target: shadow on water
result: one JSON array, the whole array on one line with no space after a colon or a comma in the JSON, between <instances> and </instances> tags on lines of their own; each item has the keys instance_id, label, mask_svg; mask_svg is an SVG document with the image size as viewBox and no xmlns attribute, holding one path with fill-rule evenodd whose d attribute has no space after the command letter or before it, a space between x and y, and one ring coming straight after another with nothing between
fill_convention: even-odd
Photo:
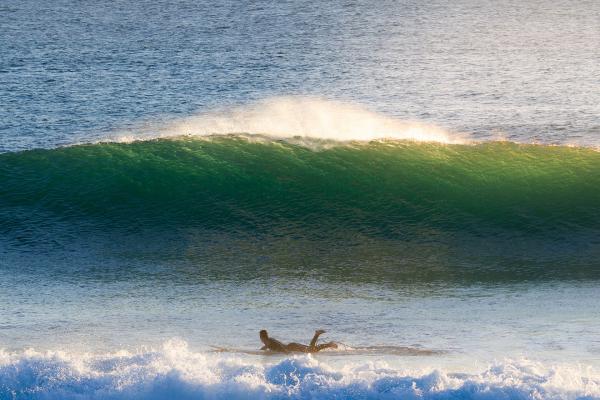
<instances>
[{"instance_id":1,"label":"shadow on water","mask_svg":"<svg viewBox=\"0 0 600 400\"><path fill-rule=\"evenodd\" d=\"M244 281L278 279L296 282L307 279L334 282L389 285L492 284L561 280L579 280L584 281L600 279L600 266L594 261L600 259L600 249L585 249L524 240L492 242L474 239L436 243L384 240L361 236L346 237L340 236L322 240L285 236L271 237L259 235L252 237L234 236L229 234L200 232L160 234L119 235L113 232L111 236L87 235L81 230L79 236L70 237L69 242L57 247L46 244L31 246L9 246L0 244L0 249L6 270L36 275L41 271L55 279L79 280L108 282L130 280L151 280L159 282L204 283L211 281Z\"/></svg>"}]
</instances>

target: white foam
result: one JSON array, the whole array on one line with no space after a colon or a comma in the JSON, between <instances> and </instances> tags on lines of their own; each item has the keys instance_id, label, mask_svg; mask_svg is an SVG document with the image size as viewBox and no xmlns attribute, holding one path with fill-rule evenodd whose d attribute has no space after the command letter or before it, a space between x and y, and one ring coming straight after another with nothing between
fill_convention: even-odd
<instances>
[{"instance_id":1,"label":"white foam","mask_svg":"<svg viewBox=\"0 0 600 400\"><path fill-rule=\"evenodd\" d=\"M248 105L208 112L158 125L150 124L146 127L115 134L111 140L120 142L182 136L204 136L238 134L260 135L278 139L305 138L338 141L367 141L387 139L450 143L468 143L467 136L456 133L451 133L434 125L413 121L404 121L370 111L357 105L308 97L276 97L267 99Z\"/></svg>"},{"instance_id":2,"label":"white foam","mask_svg":"<svg viewBox=\"0 0 600 400\"><path fill-rule=\"evenodd\" d=\"M159 350L134 353L122 351L108 354L76 354L64 352L40 352L32 350L13 352L0 351L0 399L226 399L276 398L321 399L331 398L390 399L394 398L425 399L585 399L600 398L600 374L589 367L576 365L551 366L525 361L499 363L478 374L458 374L436 370L422 371L395 369L382 363L364 362L333 367L310 356L291 357L272 364L261 362L259 357L238 357L212 353L197 353L189 350L186 343L181 341L169 341Z\"/></svg>"}]
</instances>

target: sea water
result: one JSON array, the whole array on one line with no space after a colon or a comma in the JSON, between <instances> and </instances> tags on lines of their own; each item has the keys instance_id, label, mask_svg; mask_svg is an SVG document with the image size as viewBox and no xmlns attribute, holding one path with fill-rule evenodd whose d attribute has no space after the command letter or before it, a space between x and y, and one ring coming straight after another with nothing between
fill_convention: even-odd
<instances>
[{"instance_id":1,"label":"sea water","mask_svg":"<svg viewBox=\"0 0 600 400\"><path fill-rule=\"evenodd\" d=\"M600 188L599 3L592 1L473 2L219 2L3 2L0 8L0 399L388 398L600 399ZM339 342L339 349L312 355L261 355L258 331L263 328L282 341L308 342L318 327L327 331L322 340Z\"/></svg>"}]
</instances>

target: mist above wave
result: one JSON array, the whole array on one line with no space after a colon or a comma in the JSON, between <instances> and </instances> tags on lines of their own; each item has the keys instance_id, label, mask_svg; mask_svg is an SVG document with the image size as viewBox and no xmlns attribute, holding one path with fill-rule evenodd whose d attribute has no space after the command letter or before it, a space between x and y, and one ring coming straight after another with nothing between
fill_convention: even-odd
<instances>
[{"instance_id":1,"label":"mist above wave","mask_svg":"<svg viewBox=\"0 0 600 400\"><path fill-rule=\"evenodd\" d=\"M167 123L153 124L128 132L118 132L110 138L111 141L126 142L156 138L184 136L203 136L237 134L261 135L277 139L304 138L338 141L367 141L384 139L407 140L455 144L469 142L465 136L457 133L452 133L434 125L415 121L404 121L371 111L358 105L309 97L286 96L269 98L251 104L201 113L197 115L171 121Z\"/></svg>"}]
</instances>

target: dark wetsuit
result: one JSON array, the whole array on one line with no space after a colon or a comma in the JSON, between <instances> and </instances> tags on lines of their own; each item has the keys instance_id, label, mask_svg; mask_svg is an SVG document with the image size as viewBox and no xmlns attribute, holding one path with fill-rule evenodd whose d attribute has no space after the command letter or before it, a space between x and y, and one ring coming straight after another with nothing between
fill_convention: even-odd
<instances>
[{"instance_id":1,"label":"dark wetsuit","mask_svg":"<svg viewBox=\"0 0 600 400\"><path fill-rule=\"evenodd\" d=\"M316 343L319 336L325 332L320 330L316 331L309 345L305 345L293 342L286 345L275 339L268 337L266 331L261 331L260 337L264 344L261 350L270 350L275 352L288 353L292 352L313 353L320 351L327 348L337 348L337 344L331 342L318 345Z\"/></svg>"}]
</instances>

